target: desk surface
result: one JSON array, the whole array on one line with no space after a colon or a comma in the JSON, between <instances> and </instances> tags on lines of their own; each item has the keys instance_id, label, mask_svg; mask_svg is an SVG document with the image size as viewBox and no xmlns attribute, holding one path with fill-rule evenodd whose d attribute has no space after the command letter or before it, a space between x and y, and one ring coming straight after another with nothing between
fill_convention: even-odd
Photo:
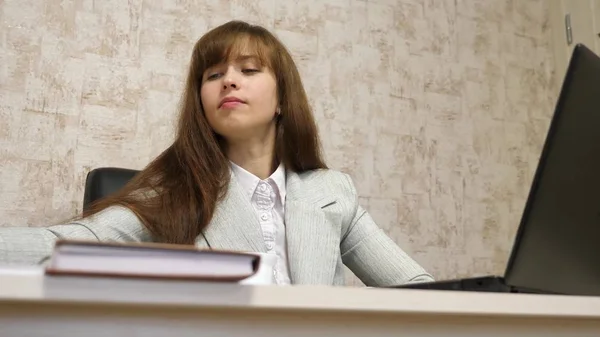
<instances>
[{"instance_id":1,"label":"desk surface","mask_svg":"<svg viewBox=\"0 0 600 337\"><path fill-rule=\"evenodd\" d=\"M77 317L78 325L86 321L81 308L87 308L88 312L105 317L121 312L113 321L135 316L141 330L161 320L188 317L193 320L185 324L189 327L202 321L199 317L213 317L202 325L202 329L213 325L216 332L235 327L240 335L249 336L241 327L231 322L247 319L249 326L257 328L256 322L264 322L264 328L280 328L288 334L296 319L300 317L325 324L333 335L361 321L363 323L344 334L365 330L370 334L384 326L392 330L381 330L382 334L399 329L398 324L411 327L413 335L419 335L420 329L439 328L446 335L453 335L454 328L465 327L459 334L482 333L474 327L484 324L490 332L491 327L521 329L506 332L532 336L543 331L546 336L574 333L566 328L575 327L579 330L600 335L600 297L460 292L422 290L308 286L242 286L234 284L153 281L70 278L47 278L39 268L0 269L0 335L4 335L2 329L38 328L47 333L48 323L56 329L56 335L69 333L49 317L61 311L64 313L55 318L64 321L64 317ZM290 326L273 325L269 318L278 317L276 322L287 322ZM37 314L45 319L31 325ZM301 322L297 322L296 331L304 331ZM199 336L197 330L189 330L190 335ZM100 324L96 316L90 324ZM120 327L108 324L105 329ZM264 329L262 336L271 335ZM332 330L336 326L342 330Z\"/></svg>"}]
</instances>

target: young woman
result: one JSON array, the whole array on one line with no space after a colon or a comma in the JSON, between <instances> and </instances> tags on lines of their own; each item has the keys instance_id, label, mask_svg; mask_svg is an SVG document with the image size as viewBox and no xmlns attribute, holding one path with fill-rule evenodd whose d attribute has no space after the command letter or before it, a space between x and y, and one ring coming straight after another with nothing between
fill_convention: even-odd
<instances>
[{"instance_id":1,"label":"young woman","mask_svg":"<svg viewBox=\"0 0 600 337\"><path fill-rule=\"evenodd\" d=\"M198 247L276 254L275 281L279 284L311 284L344 285L343 265L347 266L368 286L387 286L434 279L380 230L366 211L358 205L357 191L348 175L328 169L321 156L318 133L298 71L289 53L279 40L264 28L237 21L233 21L211 30L196 43L192 55L175 142L142 171L119 193L100 201L78 218L66 224L40 228L0 228L0 262L34 264L49 255L57 238L129 242L151 241L194 245Z\"/></svg>"}]
</instances>

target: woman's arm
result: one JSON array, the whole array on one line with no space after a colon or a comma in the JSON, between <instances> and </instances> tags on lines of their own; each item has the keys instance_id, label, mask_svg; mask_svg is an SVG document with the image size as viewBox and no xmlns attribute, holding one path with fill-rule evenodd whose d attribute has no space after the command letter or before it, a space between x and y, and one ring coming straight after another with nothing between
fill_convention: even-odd
<instances>
[{"instance_id":1,"label":"woman's arm","mask_svg":"<svg viewBox=\"0 0 600 337\"><path fill-rule=\"evenodd\" d=\"M355 188L349 177L347 176L350 191L354 194L356 205L354 213L341 242L342 261L364 283L368 286L391 286L410 283L434 281L433 277L428 273L378 227L366 210L359 206Z\"/></svg>"},{"instance_id":2,"label":"woman's arm","mask_svg":"<svg viewBox=\"0 0 600 337\"><path fill-rule=\"evenodd\" d=\"M57 239L69 239L102 241L135 242L151 241L151 236L135 214L127 208L120 206L112 206L90 217L66 224L47 227L0 227L0 264L37 264L50 255Z\"/></svg>"}]
</instances>

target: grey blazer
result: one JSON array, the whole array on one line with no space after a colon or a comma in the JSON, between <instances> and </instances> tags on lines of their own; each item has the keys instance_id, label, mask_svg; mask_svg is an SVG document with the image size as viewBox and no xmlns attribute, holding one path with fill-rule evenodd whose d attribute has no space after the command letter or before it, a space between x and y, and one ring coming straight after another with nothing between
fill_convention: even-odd
<instances>
[{"instance_id":1,"label":"grey blazer","mask_svg":"<svg viewBox=\"0 0 600 337\"><path fill-rule=\"evenodd\" d=\"M349 175L331 170L318 170L299 174L287 171L285 222L291 278L293 284L344 285L344 264L368 286L387 286L415 282L433 281L432 277L389 238L375 223L367 212L358 205L357 193ZM19 264L35 264L49 255L57 238L128 242L151 241L151 236L133 212L123 206L112 206L94 216L66 224L44 227L0 227L0 263ZM231 179L225 199L217 205L214 216L205 232L197 238L196 245L201 248L223 249L253 252L266 252L260 225L252 206L235 179Z\"/></svg>"}]
</instances>

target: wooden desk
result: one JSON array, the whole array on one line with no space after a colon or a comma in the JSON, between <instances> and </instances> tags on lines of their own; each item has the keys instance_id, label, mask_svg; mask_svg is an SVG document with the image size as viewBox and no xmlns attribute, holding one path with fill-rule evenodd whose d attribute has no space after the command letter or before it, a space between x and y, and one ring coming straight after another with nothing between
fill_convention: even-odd
<instances>
[{"instance_id":1,"label":"wooden desk","mask_svg":"<svg viewBox=\"0 0 600 337\"><path fill-rule=\"evenodd\" d=\"M186 283L172 284L162 282L120 282L98 279L87 280L77 279L67 280L59 285L48 283L38 268L12 270L0 269L0 336L195 336L345 336L478 336L600 336L600 298L514 294L468 293L436 291L303 286L284 287Z\"/></svg>"}]
</instances>

